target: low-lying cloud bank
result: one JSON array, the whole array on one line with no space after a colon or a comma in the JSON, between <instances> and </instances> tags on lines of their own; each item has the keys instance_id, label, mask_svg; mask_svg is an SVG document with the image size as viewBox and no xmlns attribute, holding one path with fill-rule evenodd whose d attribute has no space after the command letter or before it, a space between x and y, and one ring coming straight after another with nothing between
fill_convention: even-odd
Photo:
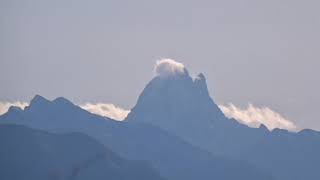
<instances>
[{"instance_id":1,"label":"low-lying cloud bank","mask_svg":"<svg viewBox=\"0 0 320 180\"><path fill-rule=\"evenodd\" d=\"M102 116L111 118L119 121L124 120L130 111L119 107L113 104L101 103L86 103L78 105L78 106L85 110L86 110L94 114L96 114ZM6 113L11 106L15 106L20 108L23 109L29 105L29 103L25 102L17 101L15 102L0 102L0 115Z\"/></svg>"},{"instance_id":2,"label":"low-lying cloud bank","mask_svg":"<svg viewBox=\"0 0 320 180\"><path fill-rule=\"evenodd\" d=\"M227 117L233 118L241 123L245 124L251 127L255 127L256 128L263 124L270 130L276 128L285 129L296 132L297 128L295 124L278 113L267 107L256 107L250 103L246 109L241 109L231 103L227 105L219 105L220 108ZM92 113L106 117L112 118L112 119L120 121L125 119L130 111L114 105L115 104L101 103L86 103L78 106ZM29 104L26 102L15 101L17 102L0 102L0 115L6 113L10 106L16 106L24 109Z\"/></svg>"},{"instance_id":3,"label":"low-lying cloud bank","mask_svg":"<svg viewBox=\"0 0 320 180\"><path fill-rule=\"evenodd\" d=\"M120 121L125 119L130 111L119 107L114 105L115 104L110 104L98 103L94 104L90 103L86 103L82 105L79 106L82 108L92 113L107 117L111 118L115 120L119 120Z\"/></svg>"},{"instance_id":4,"label":"low-lying cloud bank","mask_svg":"<svg viewBox=\"0 0 320 180\"><path fill-rule=\"evenodd\" d=\"M250 127L254 127L256 128L263 124L270 130L277 128L290 130L291 131L296 131L297 129L296 125L292 122L273 110L267 107L256 107L250 103L246 109L242 109L238 107L231 103L227 105L219 105L219 107L227 117L235 119L241 123L248 125Z\"/></svg>"}]
</instances>

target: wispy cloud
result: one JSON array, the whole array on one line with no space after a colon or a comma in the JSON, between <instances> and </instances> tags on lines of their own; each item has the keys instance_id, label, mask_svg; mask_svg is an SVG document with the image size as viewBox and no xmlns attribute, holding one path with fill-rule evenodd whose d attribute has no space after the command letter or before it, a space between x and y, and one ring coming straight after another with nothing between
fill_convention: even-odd
<instances>
[{"instance_id":1,"label":"wispy cloud","mask_svg":"<svg viewBox=\"0 0 320 180\"><path fill-rule=\"evenodd\" d=\"M20 109L24 109L27 105L28 107L28 103L19 101L15 101L17 102L0 102L0 115L1 115L7 112L10 107L12 106L16 106L22 108Z\"/></svg>"},{"instance_id":2,"label":"wispy cloud","mask_svg":"<svg viewBox=\"0 0 320 180\"><path fill-rule=\"evenodd\" d=\"M97 104L90 103L86 103L81 105L80 106L80 107L92 113L107 117L111 118L115 120L120 120L118 121L124 120L130 111L119 107L114 105L114 104L96 103Z\"/></svg>"},{"instance_id":3,"label":"wispy cloud","mask_svg":"<svg viewBox=\"0 0 320 180\"><path fill-rule=\"evenodd\" d=\"M220 108L227 117L236 119L238 121L251 127L258 127L262 124L264 124L270 130L274 129L275 128L285 129L293 131L296 131L297 129L296 125L294 123L287 119L277 112L273 110L268 107L255 107L254 105L250 104L249 104L247 108L243 109L240 108L231 103L227 105L219 105Z\"/></svg>"},{"instance_id":4,"label":"wispy cloud","mask_svg":"<svg viewBox=\"0 0 320 180\"><path fill-rule=\"evenodd\" d=\"M247 108L243 109L240 108L231 103L227 105L219 105L220 108L227 117L236 119L238 121L251 127L259 127L262 123L266 126L271 130L275 128L287 129L288 130L295 131L298 129L294 123L287 119L277 112L268 107L257 107L251 104L249 104ZM113 104L105 103L85 103L78 105L82 108L92 113L103 116L108 117L120 121L125 119L130 111L117 106ZM8 111L10 106L16 106L24 109L29 104L26 102L17 101L15 102L0 102L0 115Z\"/></svg>"}]
</instances>

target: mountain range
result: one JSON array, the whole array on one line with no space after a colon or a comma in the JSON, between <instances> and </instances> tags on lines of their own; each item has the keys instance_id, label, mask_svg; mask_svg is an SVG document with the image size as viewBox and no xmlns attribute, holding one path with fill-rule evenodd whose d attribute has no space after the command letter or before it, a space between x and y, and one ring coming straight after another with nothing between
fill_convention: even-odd
<instances>
[{"instance_id":1,"label":"mountain range","mask_svg":"<svg viewBox=\"0 0 320 180\"><path fill-rule=\"evenodd\" d=\"M24 109L12 106L5 115L0 116L1 132L1 147L11 147L12 156L1 154L6 161L1 160L1 167L10 167L12 172L21 172L21 177L28 172L38 175L39 171L43 171L42 164L53 165L57 168L60 162L63 171L68 171L70 162L65 162L65 157L70 157L70 148L80 151L94 157L98 149L104 152L114 152L114 156L121 159L121 165L129 168L123 168L120 174L129 176L133 179L153 179L162 178L170 180L220 179L229 180L241 179L254 180L270 180L274 179L283 180L320 179L320 175L318 171L320 164L320 133L309 129L302 130L298 132L290 132L286 130L276 129L269 131L263 124L258 128L251 128L225 116L210 96L207 88L206 79L203 74L199 74L196 78L192 78L186 69L180 73L176 73L163 76L156 76L149 82L139 97L137 102L125 120L120 122L85 111L68 100L61 97L51 101L37 95L32 99L29 106ZM91 179L101 179L111 177L101 171L113 172L116 178L119 172L107 164L113 164L113 159L97 156L104 163L92 167L92 171L103 174L98 177L95 172L83 177ZM36 158L39 151L39 159L35 161L34 168L30 165L31 171L26 171L21 166L25 157L32 161ZM137 171L131 168L128 162L137 162L139 161L146 162L145 169L142 172L139 165ZM67 143L69 135L76 133L78 139ZM37 134L42 141L34 141L33 136L27 134ZM5 172L0 171L0 180L8 176ZM20 151L29 146L36 146L28 151ZM86 158L73 157L80 162L85 161ZM92 140L91 145L86 145L88 139ZM47 151L43 151L42 146L47 146ZM43 154L53 159L45 159ZM55 151L65 153L56 155ZM48 139L54 139L53 144ZM80 144L71 145L76 142Z\"/></svg>"},{"instance_id":2,"label":"mountain range","mask_svg":"<svg viewBox=\"0 0 320 180\"><path fill-rule=\"evenodd\" d=\"M148 163L141 161L130 161L124 159L101 144L94 139L84 134L80 133L55 134L33 129L19 125L0 125L0 142L1 146L0 151L0 178L13 180L30 179L50 179L50 180L101 179L128 180L134 177L138 179L147 179L164 180Z\"/></svg>"}]
</instances>

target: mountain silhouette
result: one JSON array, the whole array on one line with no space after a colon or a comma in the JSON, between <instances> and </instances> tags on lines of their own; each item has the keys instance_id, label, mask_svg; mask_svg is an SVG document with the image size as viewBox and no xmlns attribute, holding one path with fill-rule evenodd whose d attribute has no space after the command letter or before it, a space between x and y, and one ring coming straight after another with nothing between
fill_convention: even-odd
<instances>
[{"instance_id":1,"label":"mountain silhouette","mask_svg":"<svg viewBox=\"0 0 320 180\"><path fill-rule=\"evenodd\" d=\"M273 179L284 180L320 179L318 168L320 164L320 133L309 129L298 132L290 132L286 130L276 129L269 131L263 124L258 128L251 128L225 116L210 96L207 87L205 75L200 74L195 78L191 77L185 68L183 71L171 71L175 73L164 73L155 77L149 82L139 97L137 102L125 120L121 122L93 114L86 111L64 98L60 98L50 101L38 95L33 98L29 106L23 110L15 107L10 108L8 112L0 117L0 124L19 124L56 133L64 133L77 132L84 133L96 139L103 144L126 159L148 161L165 178L174 180L179 179L189 180L200 179L228 179L267 180Z\"/></svg>"},{"instance_id":2,"label":"mountain silhouette","mask_svg":"<svg viewBox=\"0 0 320 180\"><path fill-rule=\"evenodd\" d=\"M139 122L132 122L126 121L122 122L116 121L96 115L90 113L73 104L65 98L60 98L50 101L40 96L35 96L28 107L23 110L15 108L11 108L7 113L0 117L0 122L4 124L21 124L31 127L57 133L81 132L95 138L115 152L126 159L147 161L165 178L174 180L175 179L195 180L201 177L201 179L210 179L215 178L220 179L231 180L239 178L244 179L257 179L268 180L273 179L271 174L257 168L246 162L222 157L215 156L210 153L190 144L179 137L149 123Z\"/></svg>"},{"instance_id":3,"label":"mountain silhouette","mask_svg":"<svg viewBox=\"0 0 320 180\"><path fill-rule=\"evenodd\" d=\"M259 129L250 128L245 125L241 124L234 120L226 118L222 112L212 99L209 94L207 87L206 80L203 74L200 74L194 79L186 73L173 76L157 76L149 82L139 97L137 102L130 112L126 119L128 121L134 121L151 123L164 129L176 135L197 146L220 155L229 155L233 156L235 152L239 153L246 150L247 147L257 142L261 138L268 134L268 130L263 126Z\"/></svg>"},{"instance_id":4,"label":"mountain silhouette","mask_svg":"<svg viewBox=\"0 0 320 180\"><path fill-rule=\"evenodd\" d=\"M81 133L55 134L39 130L35 130L21 125L0 125L0 168L0 179L20 180L25 179L58 180L83 180L90 179L94 180L107 179L119 180L140 179L150 179L163 180L151 166L144 162L126 160L121 157L93 139Z\"/></svg>"},{"instance_id":5,"label":"mountain silhouette","mask_svg":"<svg viewBox=\"0 0 320 180\"><path fill-rule=\"evenodd\" d=\"M209 95L205 78L203 74L199 74L194 80L188 73L171 76L156 76L148 84L140 95L136 104L132 109L126 119L126 121L150 123L178 136L195 146L199 147L216 155L238 159L249 162L262 169L270 172L279 179L304 179L301 177L309 177L306 179L320 179L320 174L316 171L320 164L320 157L317 152L320 152L320 133L312 130L304 130L298 133L277 129L270 131L263 124L258 128L251 128L236 121L237 120L226 118Z\"/></svg>"}]
</instances>

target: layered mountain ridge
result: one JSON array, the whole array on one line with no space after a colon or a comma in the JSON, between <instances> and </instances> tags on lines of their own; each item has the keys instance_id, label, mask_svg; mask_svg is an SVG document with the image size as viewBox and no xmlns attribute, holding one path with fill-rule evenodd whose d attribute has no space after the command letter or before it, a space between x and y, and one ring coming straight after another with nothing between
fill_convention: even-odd
<instances>
[{"instance_id":1,"label":"layered mountain ridge","mask_svg":"<svg viewBox=\"0 0 320 180\"><path fill-rule=\"evenodd\" d=\"M273 178L271 175L245 162L227 158L217 157L186 142L181 138L151 124L142 122L132 122L126 121L122 122L116 121L95 115L88 112L73 104L65 98L57 98L56 100L50 101L40 96L36 96L31 102L29 107L27 107L23 110L15 111L10 111L2 116L0 116L0 124L21 124L30 127L56 133L63 133L78 132L87 134L99 141L121 156L129 160L141 160L149 162L161 175L167 179L179 179L192 180L201 177L204 179L211 179L212 177L230 180L240 177L245 179L258 178L268 180ZM233 171L232 175L227 172Z\"/></svg>"},{"instance_id":2,"label":"layered mountain ridge","mask_svg":"<svg viewBox=\"0 0 320 180\"><path fill-rule=\"evenodd\" d=\"M103 179L126 180L132 179L133 176L139 179L151 179L164 180L150 165L145 162L133 161L129 161L124 159L101 144L94 139L81 133L55 134L29 128L25 126L17 125L0 125L0 168L0 179L20 180L22 179L63 180L88 179Z\"/></svg>"},{"instance_id":3,"label":"layered mountain ridge","mask_svg":"<svg viewBox=\"0 0 320 180\"><path fill-rule=\"evenodd\" d=\"M320 133L312 130L303 130L297 133L279 129L270 131L263 125L258 128L251 128L225 116L210 96L207 87L205 75L200 74L195 78L191 77L186 69L179 63L176 68L164 63L157 70L157 75L147 85L139 97L137 102L125 120L121 122L89 113L64 98L57 98L51 102L40 96L36 96L24 110L12 108L5 114L0 117L0 124L19 124L34 128L56 133L62 133L79 132L87 134L96 139L124 158L131 160L142 160L147 161L165 178L174 180L179 179L189 180L198 179L246 179L250 180L259 179L297 180L304 179L320 179L318 168L320 164Z\"/></svg>"}]
</instances>

